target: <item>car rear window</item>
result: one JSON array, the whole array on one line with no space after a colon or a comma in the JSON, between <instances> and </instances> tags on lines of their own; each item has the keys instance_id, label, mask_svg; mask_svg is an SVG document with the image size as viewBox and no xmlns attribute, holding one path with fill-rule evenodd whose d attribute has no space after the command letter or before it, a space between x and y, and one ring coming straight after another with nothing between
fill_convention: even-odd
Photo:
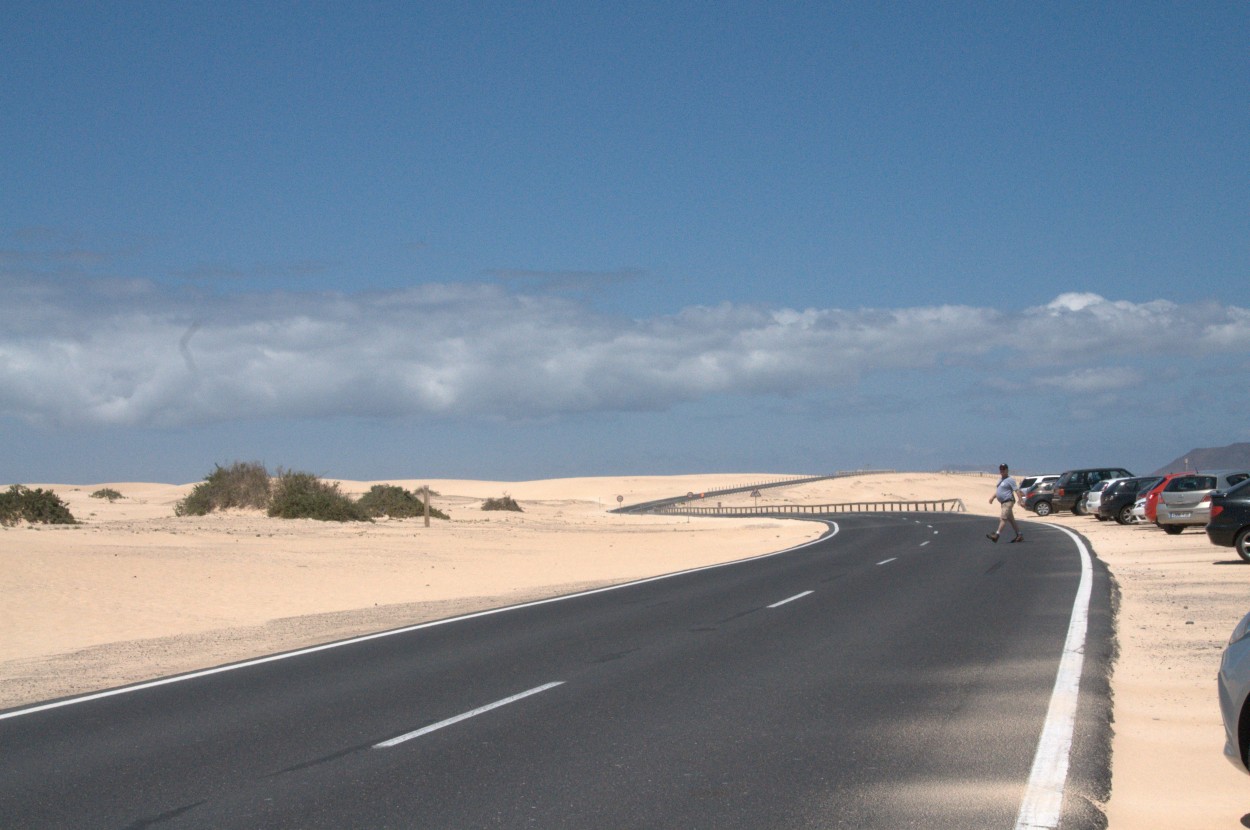
<instances>
[{"instance_id":1,"label":"car rear window","mask_svg":"<svg viewBox=\"0 0 1250 830\"><path fill-rule=\"evenodd\" d=\"M1214 476L1194 475L1174 478L1164 489L1168 492L1189 492L1207 489L1214 489L1216 485Z\"/></svg>"},{"instance_id":2,"label":"car rear window","mask_svg":"<svg viewBox=\"0 0 1250 830\"><path fill-rule=\"evenodd\" d=\"M1227 480L1230 487L1238 484L1250 478L1250 474L1246 473L1239 473L1228 476Z\"/></svg>"}]
</instances>

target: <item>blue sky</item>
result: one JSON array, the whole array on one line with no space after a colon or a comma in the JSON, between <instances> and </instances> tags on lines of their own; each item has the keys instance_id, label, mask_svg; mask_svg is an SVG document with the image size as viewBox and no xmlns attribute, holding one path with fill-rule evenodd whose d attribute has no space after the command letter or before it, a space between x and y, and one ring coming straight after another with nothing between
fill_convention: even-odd
<instances>
[{"instance_id":1,"label":"blue sky","mask_svg":"<svg viewBox=\"0 0 1250 830\"><path fill-rule=\"evenodd\" d=\"M1038 472L1106 462L1148 472L1190 448L1250 440L1250 280L1250 6L1243 4L798 4L74 3L7 4L0 39L0 481L192 481L236 459L355 479L454 477L512 479L645 473L732 472L820 473L861 466L922 470L1000 462Z\"/></svg>"}]
</instances>

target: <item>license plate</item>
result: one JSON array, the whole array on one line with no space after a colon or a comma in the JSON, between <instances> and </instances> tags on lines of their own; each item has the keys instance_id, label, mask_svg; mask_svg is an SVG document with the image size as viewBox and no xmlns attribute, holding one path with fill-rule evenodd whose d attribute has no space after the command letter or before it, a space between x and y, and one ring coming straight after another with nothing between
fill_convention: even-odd
<instances>
[{"instance_id":1,"label":"license plate","mask_svg":"<svg viewBox=\"0 0 1250 830\"><path fill-rule=\"evenodd\" d=\"M1188 518L1192 517L1192 511L1178 511L1171 514L1173 518Z\"/></svg>"}]
</instances>

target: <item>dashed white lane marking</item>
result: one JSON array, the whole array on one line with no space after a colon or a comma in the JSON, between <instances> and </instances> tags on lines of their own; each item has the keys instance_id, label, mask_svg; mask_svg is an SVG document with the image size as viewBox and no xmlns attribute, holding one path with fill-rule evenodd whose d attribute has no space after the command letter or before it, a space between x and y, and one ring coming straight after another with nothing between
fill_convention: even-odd
<instances>
[{"instance_id":1,"label":"dashed white lane marking","mask_svg":"<svg viewBox=\"0 0 1250 830\"><path fill-rule=\"evenodd\" d=\"M798 599L802 598L813 593L813 590L808 590L775 603L767 606L770 609L776 608Z\"/></svg>"},{"instance_id":2,"label":"dashed white lane marking","mask_svg":"<svg viewBox=\"0 0 1250 830\"><path fill-rule=\"evenodd\" d=\"M378 749L391 747L506 705L561 685L565 681L555 681L511 696L447 719L373 745Z\"/></svg>"},{"instance_id":3,"label":"dashed white lane marking","mask_svg":"<svg viewBox=\"0 0 1250 830\"><path fill-rule=\"evenodd\" d=\"M890 563L891 562L896 561L897 557L892 557L885 560L876 563L878 566Z\"/></svg>"},{"instance_id":4,"label":"dashed white lane marking","mask_svg":"<svg viewBox=\"0 0 1250 830\"><path fill-rule=\"evenodd\" d=\"M931 543L931 540L927 540L919 544L921 547L925 546Z\"/></svg>"},{"instance_id":5,"label":"dashed white lane marking","mask_svg":"<svg viewBox=\"0 0 1250 830\"><path fill-rule=\"evenodd\" d=\"M1088 550L1079 537L1067 528L1058 527L1074 539L1081 558L1081 575L1060 663L1047 714L1016 823L1015 830L1055 830L1060 822L1076 716L1092 585L1092 569Z\"/></svg>"}]
</instances>

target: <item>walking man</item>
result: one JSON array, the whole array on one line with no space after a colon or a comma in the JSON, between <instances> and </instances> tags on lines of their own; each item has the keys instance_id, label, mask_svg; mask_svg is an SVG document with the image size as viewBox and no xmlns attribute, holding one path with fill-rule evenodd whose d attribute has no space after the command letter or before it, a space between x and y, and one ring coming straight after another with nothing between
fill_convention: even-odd
<instances>
[{"instance_id":1,"label":"walking man","mask_svg":"<svg viewBox=\"0 0 1250 830\"><path fill-rule=\"evenodd\" d=\"M1013 511L1014 505L1019 496L1019 488L1015 480L1009 475L1008 464L999 464L1000 479L994 494L990 497L990 502L998 501L1000 506L1000 520L997 530L991 534L987 534L987 538L996 543L1005 526L1010 525L1015 534L1011 542L1020 542L1024 540L1015 519Z\"/></svg>"}]
</instances>

